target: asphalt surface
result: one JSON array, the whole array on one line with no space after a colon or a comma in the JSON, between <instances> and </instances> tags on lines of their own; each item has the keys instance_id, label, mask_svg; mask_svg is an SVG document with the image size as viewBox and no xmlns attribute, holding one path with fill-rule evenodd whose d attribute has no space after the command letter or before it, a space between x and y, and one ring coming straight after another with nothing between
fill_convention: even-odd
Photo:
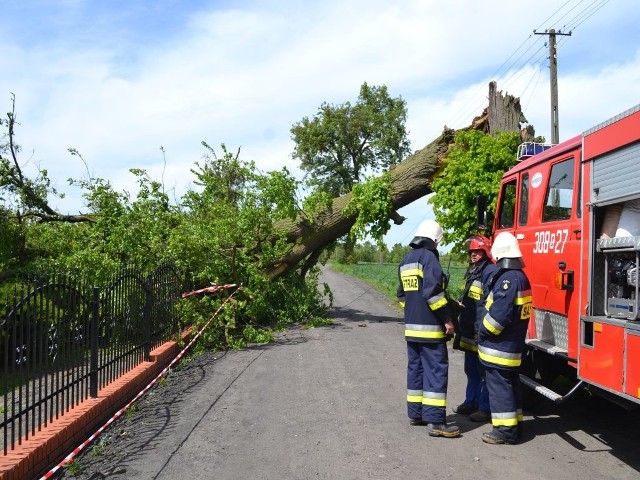
<instances>
[{"instance_id":1,"label":"asphalt surface","mask_svg":"<svg viewBox=\"0 0 640 480\"><path fill-rule=\"evenodd\" d=\"M640 479L640 417L603 401L585 397L561 406L543 402L534 412L526 412L524 441L514 446L486 445L480 437L491 425L471 423L467 417L454 414L451 409L463 400L465 381L461 353L450 349L450 374L448 400L448 422L459 425L463 433L460 438L429 438L424 427L410 427L406 415L406 354L401 314L385 296L358 280L325 269L323 278L334 290L333 325L309 329L293 328L282 334L272 344L234 351L205 354L178 368L142 398L134 412L124 415L78 457L74 478L68 470L61 473L63 478L158 479L373 479L442 478L471 479Z\"/></svg>"}]
</instances>

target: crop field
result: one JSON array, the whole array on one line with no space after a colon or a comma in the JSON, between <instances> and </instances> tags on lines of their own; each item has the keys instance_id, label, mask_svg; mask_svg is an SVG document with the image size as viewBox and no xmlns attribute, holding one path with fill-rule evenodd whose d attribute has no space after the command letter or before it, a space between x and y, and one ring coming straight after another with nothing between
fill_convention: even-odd
<instances>
[{"instance_id":1,"label":"crop field","mask_svg":"<svg viewBox=\"0 0 640 480\"><path fill-rule=\"evenodd\" d=\"M396 299L396 293L398 285L398 264L392 264L369 263L347 264L339 264L334 262L330 264L334 270L351 275L362 280L383 292L392 299ZM464 274L468 264L452 261L449 263L446 259L441 262L444 272L450 276L449 285L447 290L452 298L458 299L462 292L464 285Z\"/></svg>"}]
</instances>

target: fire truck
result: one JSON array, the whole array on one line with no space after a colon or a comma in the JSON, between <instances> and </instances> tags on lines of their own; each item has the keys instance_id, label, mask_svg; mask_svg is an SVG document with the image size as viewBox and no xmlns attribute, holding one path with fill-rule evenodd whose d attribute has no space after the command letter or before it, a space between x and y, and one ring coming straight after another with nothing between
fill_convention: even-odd
<instances>
[{"instance_id":1,"label":"fire truck","mask_svg":"<svg viewBox=\"0 0 640 480\"><path fill-rule=\"evenodd\" d=\"M519 147L517 164L503 175L492 228L492 236L507 230L518 239L532 289L533 314L530 320L521 377L524 384L557 403L563 402L581 387L634 407L640 406L640 301L638 275L640 263L640 104L574 137L556 145L525 143ZM553 388L554 381L561 376L576 379L565 390ZM479 199L479 220L486 217L486 200Z\"/></svg>"}]
</instances>

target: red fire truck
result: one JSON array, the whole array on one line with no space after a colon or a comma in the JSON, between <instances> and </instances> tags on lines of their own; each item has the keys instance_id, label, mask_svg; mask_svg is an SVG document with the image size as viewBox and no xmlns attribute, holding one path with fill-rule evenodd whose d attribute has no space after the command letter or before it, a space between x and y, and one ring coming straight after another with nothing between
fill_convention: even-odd
<instances>
[{"instance_id":1,"label":"red fire truck","mask_svg":"<svg viewBox=\"0 0 640 480\"><path fill-rule=\"evenodd\" d=\"M532 288L533 312L530 322L521 378L524 383L555 402L562 402L582 386L616 400L623 399L640 404L640 300L637 270L640 263L640 105L557 145L523 144L519 150L519 162L503 175L492 230L493 236L505 230L513 233L519 241ZM571 390L561 395L549 387L559 375L574 377L577 382ZM480 208L479 219L485 214Z\"/></svg>"}]
</instances>

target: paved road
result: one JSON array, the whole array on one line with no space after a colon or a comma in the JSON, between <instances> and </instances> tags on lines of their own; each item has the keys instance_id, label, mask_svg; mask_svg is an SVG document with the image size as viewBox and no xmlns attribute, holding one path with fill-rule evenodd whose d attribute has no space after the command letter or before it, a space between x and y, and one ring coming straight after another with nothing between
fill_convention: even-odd
<instances>
[{"instance_id":1,"label":"paved road","mask_svg":"<svg viewBox=\"0 0 640 480\"><path fill-rule=\"evenodd\" d=\"M110 471L94 474L90 478L163 479L330 479L334 480L434 478L478 479L636 479L640 477L640 417L604 402L586 398L562 407L546 403L533 412L526 412L524 442L514 446L492 446L481 442L481 434L491 427L475 424L450 412L463 399L464 381L461 352L450 351L449 421L459 424L464 434L458 439L429 438L424 427L410 427L406 417L405 351L400 314L383 295L355 279L326 270L323 278L334 290L333 326L310 329L293 329L281 335L274 344L209 357L209 361L184 369L182 380L169 378L168 385L182 385L180 393L163 396L165 403L156 409L152 420L146 414L129 433L126 426L117 426L111 437L126 435L134 436L127 450L107 459Z\"/></svg>"}]
</instances>

